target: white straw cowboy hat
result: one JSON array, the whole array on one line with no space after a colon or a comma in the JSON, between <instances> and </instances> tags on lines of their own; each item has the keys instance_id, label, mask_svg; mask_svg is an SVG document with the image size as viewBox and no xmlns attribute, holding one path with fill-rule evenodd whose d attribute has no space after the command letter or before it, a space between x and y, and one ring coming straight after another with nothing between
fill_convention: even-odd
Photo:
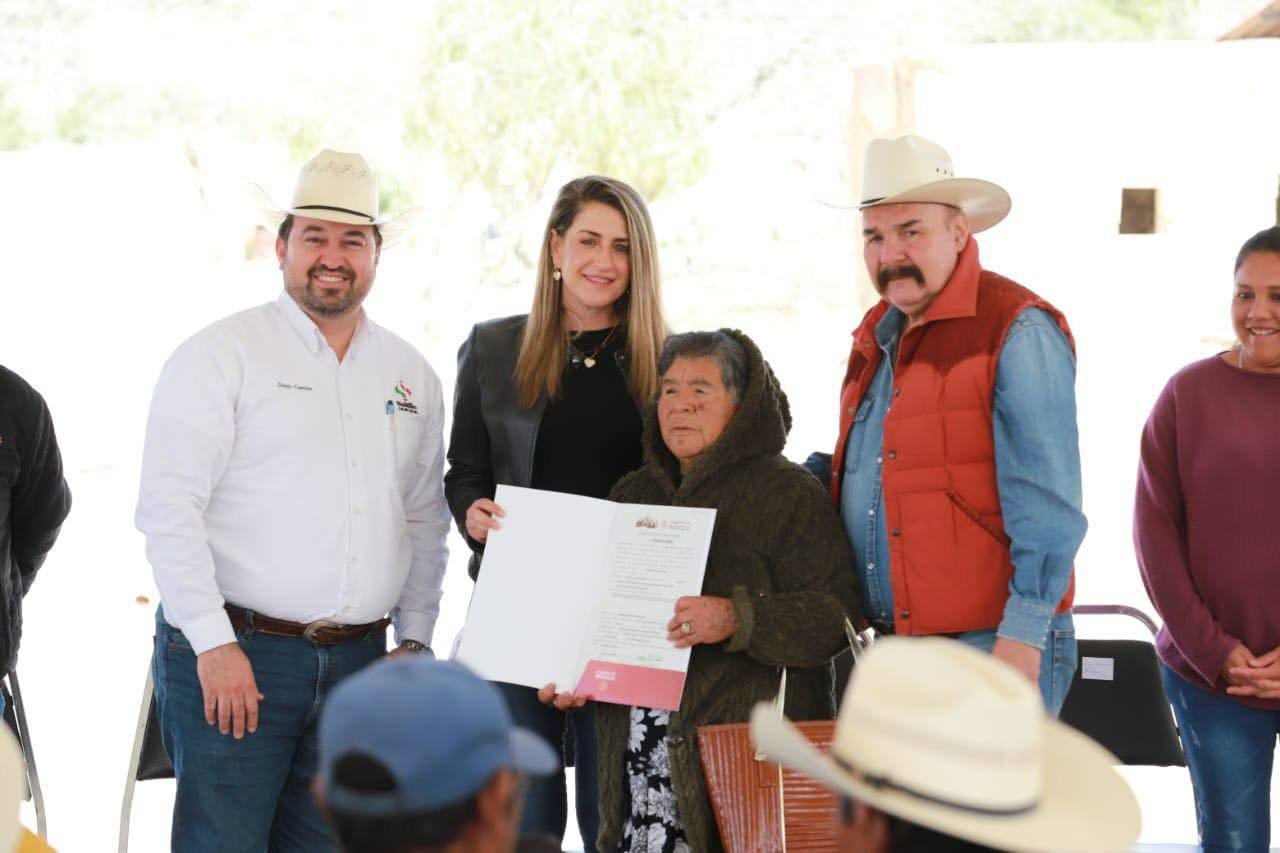
<instances>
[{"instance_id":1,"label":"white straw cowboy hat","mask_svg":"<svg viewBox=\"0 0 1280 853\"><path fill-rule=\"evenodd\" d=\"M887 638L876 645L857 665L838 717L830 756L820 752L769 703L754 708L750 726L753 739L769 760L800 771L844 795L921 826L973 842L1007 850L1117 850L1129 848L1140 833L1140 811L1131 789L1112 767L1116 759L1091 739L1047 715L1035 684L1007 664L953 640L940 638Z\"/></svg>"},{"instance_id":2,"label":"white straw cowboy hat","mask_svg":"<svg viewBox=\"0 0 1280 853\"><path fill-rule=\"evenodd\" d=\"M404 239L414 226L423 209L415 207L391 219L379 219L379 190L374 170L360 154L341 152L325 149L316 154L299 172L291 205L286 209L280 209L260 186L251 185L256 194L263 220L275 232L288 214L341 223L378 226L385 247Z\"/></svg>"},{"instance_id":3,"label":"white straw cowboy hat","mask_svg":"<svg viewBox=\"0 0 1280 853\"><path fill-rule=\"evenodd\" d=\"M863 184L859 209L888 204L925 202L944 204L959 208L967 215L972 233L978 233L994 226L1006 217L1011 207L1010 195L1001 187L989 181L971 178L956 178L950 155L940 146L919 136L909 135L894 139L874 139L868 145L864 161Z\"/></svg>"}]
</instances>

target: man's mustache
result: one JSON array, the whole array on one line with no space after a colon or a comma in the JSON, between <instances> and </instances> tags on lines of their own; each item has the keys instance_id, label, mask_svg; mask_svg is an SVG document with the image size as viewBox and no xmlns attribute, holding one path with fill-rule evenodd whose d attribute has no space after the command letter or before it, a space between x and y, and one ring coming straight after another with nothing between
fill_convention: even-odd
<instances>
[{"instance_id":1,"label":"man's mustache","mask_svg":"<svg viewBox=\"0 0 1280 853\"><path fill-rule=\"evenodd\" d=\"M879 271L877 277L878 286L882 291L891 280L902 278L914 278L920 286L924 286L924 279L921 270L913 264L908 264L892 267L882 267Z\"/></svg>"}]
</instances>

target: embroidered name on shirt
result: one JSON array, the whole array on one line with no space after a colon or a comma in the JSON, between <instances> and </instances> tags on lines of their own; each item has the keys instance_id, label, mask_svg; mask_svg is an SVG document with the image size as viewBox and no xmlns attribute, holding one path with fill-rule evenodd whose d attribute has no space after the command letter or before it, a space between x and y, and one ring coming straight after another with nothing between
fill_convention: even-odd
<instances>
[{"instance_id":1,"label":"embroidered name on shirt","mask_svg":"<svg viewBox=\"0 0 1280 853\"><path fill-rule=\"evenodd\" d=\"M281 389L307 391L312 391L314 387L305 385L288 383L277 381L277 387Z\"/></svg>"}]
</instances>

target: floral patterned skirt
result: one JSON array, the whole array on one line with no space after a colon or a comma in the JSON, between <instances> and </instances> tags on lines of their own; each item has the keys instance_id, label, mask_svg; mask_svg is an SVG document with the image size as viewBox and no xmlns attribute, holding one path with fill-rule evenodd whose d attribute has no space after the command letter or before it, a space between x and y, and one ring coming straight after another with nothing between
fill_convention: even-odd
<instances>
[{"instance_id":1,"label":"floral patterned skirt","mask_svg":"<svg viewBox=\"0 0 1280 853\"><path fill-rule=\"evenodd\" d=\"M622 853L689 853L690 849L685 837L672 782L667 739L668 711L634 707L631 711L628 743L625 759L625 767L630 793L630 809L618 850Z\"/></svg>"}]
</instances>

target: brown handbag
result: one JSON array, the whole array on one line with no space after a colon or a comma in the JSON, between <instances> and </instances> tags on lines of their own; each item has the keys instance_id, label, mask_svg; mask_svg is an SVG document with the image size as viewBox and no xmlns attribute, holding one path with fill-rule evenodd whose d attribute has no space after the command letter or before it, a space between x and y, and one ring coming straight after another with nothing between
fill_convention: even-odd
<instances>
[{"instance_id":1,"label":"brown handbag","mask_svg":"<svg viewBox=\"0 0 1280 853\"><path fill-rule=\"evenodd\" d=\"M703 769L721 841L728 853L795 851L834 853L838 850L835 836L837 797L829 788L796 771L782 769L757 750L751 740L748 722L698 727L698 739ZM833 720L797 722L796 727L822 751L829 752L835 725ZM861 655L862 642L847 619L846 630L855 663ZM782 714L786 682L784 668L776 704Z\"/></svg>"}]
</instances>

